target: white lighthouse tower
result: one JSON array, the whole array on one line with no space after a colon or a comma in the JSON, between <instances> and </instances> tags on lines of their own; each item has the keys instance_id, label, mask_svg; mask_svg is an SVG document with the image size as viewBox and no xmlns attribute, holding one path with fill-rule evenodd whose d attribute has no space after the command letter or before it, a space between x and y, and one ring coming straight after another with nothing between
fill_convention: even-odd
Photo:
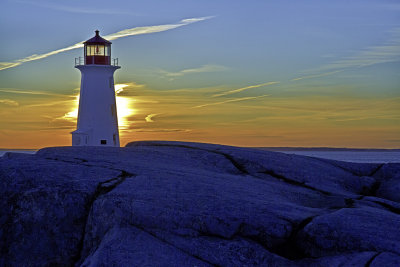
<instances>
[{"instance_id":1,"label":"white lighthouse tower","mask_svg":"<svg viewBox=\"0 0 400 267\"><path fill-rule=\"evenodd\" d=\"M118 61L114 59L111 65L111 42L110 42L99 36L99 31L95 30L96 35L92 38L84 42L84 61L82 65L81 58L75 59L75 67L81 71L81 81L77 129L72 132L72 146L111 146L120 147L119 138L118 123L113 75L115 70L119 69Z\"/></svg>"}]
</instances>

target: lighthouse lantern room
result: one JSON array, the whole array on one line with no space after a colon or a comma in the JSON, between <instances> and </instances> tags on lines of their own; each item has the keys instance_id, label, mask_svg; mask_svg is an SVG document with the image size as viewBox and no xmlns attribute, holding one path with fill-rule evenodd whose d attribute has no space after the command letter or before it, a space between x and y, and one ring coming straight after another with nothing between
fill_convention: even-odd
<instances>
[{"instance_id":1,"label":"lighthouse lantern room","mask_svg":"<svg viewBox=\"0 0 400 267\"><path fill-rule=\"evenodd\" d=\"M84 42L84 54L85 64L111 65L110 64L111 52L111 42L110 42L103 38L99 36L99 31L97 30L95 31L96 35L94 37Z\"/></svg>"},{"instance_id":2,"label":"lighthouse lantern room","mask_svg":"<svg viewBox=\"0 0 400 267\"><path fill-rule=\"evenodd\" d=\"M98 30L95 30L96 35L92 38L84 42L84 62L82 63L81 58L75 59L75 67L81 71L81 81L77 128L72 134L72 146L120 146L119 138L117 112L113 76L115 70L119 69L118 60L111 60L111 42L101 37Z\"/></svg>"}]
</instances>

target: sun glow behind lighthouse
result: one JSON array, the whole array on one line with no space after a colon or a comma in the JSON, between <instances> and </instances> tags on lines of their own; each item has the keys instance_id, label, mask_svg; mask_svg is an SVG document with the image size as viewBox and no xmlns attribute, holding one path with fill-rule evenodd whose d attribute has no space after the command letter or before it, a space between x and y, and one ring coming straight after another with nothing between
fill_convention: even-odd
<instances>
[{"instance_id":1,"label":"sun glow behind lighthouse","mask_svg":"<svg viewBox=\"0 0 400 267\"><path fill-rule=\"evenodd\" d=\"M76 120L78 116L79 98L79 94L77 94L74 99L71 111L68 112L64 114L63 119L68 120L76 121Z\"/></svg>"},{"instance_id":2,"label":"sun glow behind lighthouse","mask_svg":"<svg viewBox=\"0 0 400 267\"><path fill-rule=\"evenodd\" d=\"M122 92L123 92L125 87L130 86L126 84L115 84L116 102L117 106L118 124L120 130L124 130L129 128L129 123L128 118L136 113L136 111L133 107L133 100L127 97L117 95ZM70 111L66 113L63 117L63 119L76 121L78 116L79 104L79 95L78 93L73 101L73 104Z\"/></svg>"},{"instance_id":3,"label":"sun glow behind lighthouse","mask_svg":"<svg viewBox=\"0 0 400 267\"><path fill-rule=\"evenodd\" d=\"M129 123L128 118L136 113L134 108L133 107L133 100L127 97L117 95L122 92L123 92L124 88L130 85L125 84L116 84L115 86L116 100L117 110L119 129L121 130L128 129L129 127Z\"/></svg>"}]
</instances>

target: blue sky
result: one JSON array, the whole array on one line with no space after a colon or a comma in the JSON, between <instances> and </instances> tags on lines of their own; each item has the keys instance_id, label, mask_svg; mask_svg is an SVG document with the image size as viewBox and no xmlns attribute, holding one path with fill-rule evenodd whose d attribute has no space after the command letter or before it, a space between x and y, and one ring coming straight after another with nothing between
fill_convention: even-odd
<instances>
[{"instance_id":1,"label":"blue sky","mask_svg":"<svg viewBox=\"0 0 400 267\"><path fill-rule=\"evenodd\" d=\"M145 139L187 140L224 143L236 145L400 147L399 109L400 23L400 3L396 1L316 1L90 1L5 1L0 4L1 68L20 62L17 66L0 70L0 106L2 147L13 147L22 138L24 146L68 145L70 141L69 132L74 129L73 119L61 119L73 109L81 75L74 67L74 58L82 55L82 48L73 49L32 61L30 56L44 54L68 47L90 38L97 28L103 36L138 27L151 32L158 26L159 32L126 36L112 40L113 57L118 57L122 68L116 72L115 79L123 88L120 95L126 102L125 128L121 130L121 138L126 141Z\"/></svg>"}]
</instances>

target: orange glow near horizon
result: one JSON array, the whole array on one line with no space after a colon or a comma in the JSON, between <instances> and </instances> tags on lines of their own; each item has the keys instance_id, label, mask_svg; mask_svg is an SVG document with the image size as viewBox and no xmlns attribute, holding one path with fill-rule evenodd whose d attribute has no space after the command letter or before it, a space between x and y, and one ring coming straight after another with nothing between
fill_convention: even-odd
<instances>
[{"instance_id":1,"label":"orange glow near horizon","mask_svg":"<svg viewBox=\"0 0 400 267\"><path fill-rule=\"evenodd\" d=\"M244 95L228 95L223 92L231 92L233 88L220 88L209 87L192 90L185 89L161 90L150 88L146 85L133 82L126 82L115 85L121 147L129 142L141 140L170 140L215 143L240 146L328 147L379 148L398 148L399 118L399 98L389 97L362 97L322 96L305 95L290 98L273 95L255 98ZM71 146L71 132L76 129L76 121L78 113L79 97L74 90L70 89L71 94L49 94L42 92L33 94L28 90L18 94L19 98L13 97L15 90L8 97L14 104L3 103L0 119L1 125L9 125L9 129L0 129L0 148L8 148L35 149L52 146ZM225 94L221 97L211 97L216 94Z\"/></svg>"}]
</instances>

